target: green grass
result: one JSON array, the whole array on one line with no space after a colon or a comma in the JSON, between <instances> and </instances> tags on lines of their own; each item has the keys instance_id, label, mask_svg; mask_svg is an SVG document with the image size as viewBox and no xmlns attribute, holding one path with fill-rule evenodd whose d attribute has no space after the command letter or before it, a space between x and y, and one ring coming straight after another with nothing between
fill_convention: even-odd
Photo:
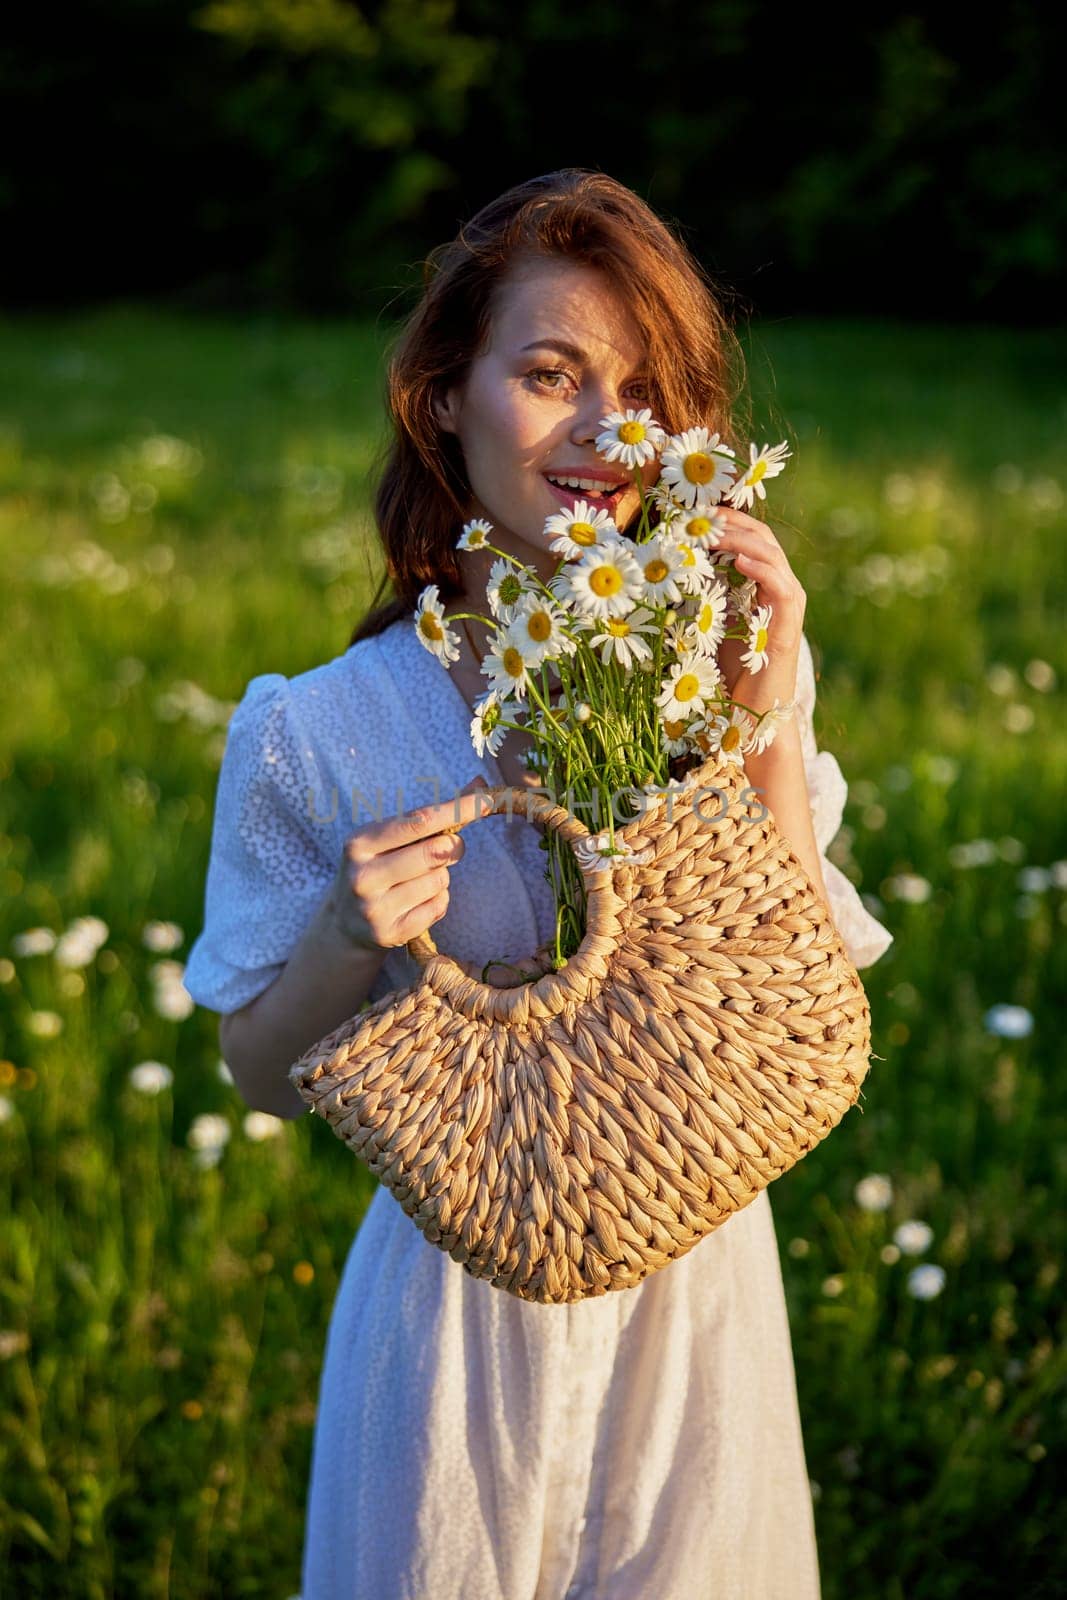
<instances>
[{"instance_id":1,"label":"green grass","mask_svg":"<svg viewBox=\"0 0 1067 1600\"><path fill-rule=\"evenodd\" d=\"M0 409L0 525L4 558L0 964L0 1206L0 1591L23 1598L286 1596L297 1592L315 1400L330 1304L374 1181L324 1125L306 1117L261 1144L243 1135L244 1105L218 1075L217 1018L202 1010L176 1021L156 1010L144 924L170 918L186 933L178 962L199 930L215 782L226 718L253 674L300 671L341 652L378 574L366 477L381 439L381 328L338 323L220 322L121 307L0 323L6 396ZM866 979L877 1053L861 1108L771 1191L790 1309L826 1600L951 1600L1003 1593L1050 1597L1067 1583L1053 1479L1064 1472L1063 1297L1064 1133L1056 996L1065 992L1063 867L1047 889L1019 874L1066 858L1062 687L1033 663L1062 663L1065 451L1064 335L810 320L756 329L752 370L761 443L792 433L797 457L769 491L768 513L808 594L806 627L822 672L816 729L852 786L844 826L831 852L897 939ZM109 937L84 970L14 953L17 933L98 915ZM185 1141L194 1116L220 1111L234 1130L219 1167L198 1168ZM998 1001L1028 1007L1034 1031L1021 1041L990 1036L982 1017ZM921 1257L884 1259L896 1225L922 1218L935 1236ZM130 1087L130 1067L149 1058L174 1068L174 1088L151 1100ZM853 1188L870 1171L889 1175L895 1195L887 1213L862 1211ZM907 1294L907 1271L922 1260L945 1268L945 1291L927 1302ZM988 862L966 866L959 845L988 839Z\"/></svg>"}]
</instances>

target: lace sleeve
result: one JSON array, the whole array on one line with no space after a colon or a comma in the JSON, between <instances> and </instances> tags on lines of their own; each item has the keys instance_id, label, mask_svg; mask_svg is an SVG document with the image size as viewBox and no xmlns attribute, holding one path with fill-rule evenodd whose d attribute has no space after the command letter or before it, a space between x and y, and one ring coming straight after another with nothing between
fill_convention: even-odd
<instances>
[{"instance_id":1,"label":"lace sleeve","mask_svg":"<svg viewBox=\"0 0 1067 1600\"><path fill-rule=\"evenodd\" d=\"M848 788L837 760L831 752L818 749L814 734L815 675L810 645L805 634L801 643L797 683L797 715L813 822L831 914L847 951L857 970L873 965L893 941L893 934L866 909L856 887L835 864L827 859L826 851L840 829Z\"/></svg>"},{"instance_id":2,"label":"lace sleeve","mask_svg":"<svg viewBox=\"0 0 1067 1600\"><path fill-rule=\"evenodd\" d=\"M317 910L336 870L327 833L308 812L308 792L321 790L320 776L285 676L275 673L253 677L230 721L217 789L205 898L204 925L189 954L182 982L196 1003L229 1014L251 1000L274 980Z\"/></svg>"}]
</instances>

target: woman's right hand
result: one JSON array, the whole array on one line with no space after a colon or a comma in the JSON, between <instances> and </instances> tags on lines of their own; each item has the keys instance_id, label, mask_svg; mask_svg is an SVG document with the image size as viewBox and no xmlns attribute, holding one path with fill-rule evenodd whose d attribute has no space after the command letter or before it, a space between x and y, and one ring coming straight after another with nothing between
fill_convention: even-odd
<instances>
[{"instance_id":1,"label":"woman's right hand","mask_svg":"<svg viewBox=\"0 0 1067 1600\"><path fill-rule=\"evenodd\" d=\"M462 836L441 831L458 823L464 824L480 815L485 781L480 775L451 799L363 825L346 840L329 900L341 939L361 949L382 950L400 946L423 933L446 913L449 899L449 871L466 853Z\"/></svg>"}]
</instances>

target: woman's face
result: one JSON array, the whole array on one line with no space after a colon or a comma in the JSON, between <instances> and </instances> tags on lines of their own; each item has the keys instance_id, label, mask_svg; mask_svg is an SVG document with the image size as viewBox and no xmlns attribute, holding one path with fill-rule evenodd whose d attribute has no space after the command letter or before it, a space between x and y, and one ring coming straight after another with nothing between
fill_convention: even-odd
<instances>
[{"instance_id":1,"label":"woman's face","mask_svg":"<svg viewBox=\"0 0 1067 1600\"><path fill-rule=\"evenodd\" d=\"M607 504L618 527L624 530L640 507L632 470L598 456L595 446L602 418L612 411L638 410L649 404L644 348L630 315L606 275L573 262L534 260L515 268L501 287L492 324L490 346L474 359L464 385L451 389L436 409L441 426L458 436L472 492L467 518L486 517L493 525L492 542L534 567L545 579L560 561L544 532L545 519L581 498L603 505L583 489L568 491L553 486L548 476L583 477L591 470L626 486L621 496ZM659 474L658 460L645 464L644 481L650 485Z\"/></svg>"}]
</instances>

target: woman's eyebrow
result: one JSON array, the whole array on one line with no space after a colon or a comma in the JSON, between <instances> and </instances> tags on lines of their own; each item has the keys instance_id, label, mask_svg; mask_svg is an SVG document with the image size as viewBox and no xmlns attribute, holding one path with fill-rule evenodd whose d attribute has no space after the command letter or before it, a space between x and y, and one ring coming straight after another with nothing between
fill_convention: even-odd
<instances>
[{"instance_id":1,"label":"woman's eyebrow","mask_svg":"<svg viewBox=\"0 0 1067 1600\"><path fill-rule=\"evenodd\" d=\"M580 363L587 361L586 353L576 346L568 341L550 338L536 340L522 347L520 353L536 349L551 349L571 360Z\"/></svg>"},{"instance_id":2,"label":"woman's eyebrow","mask_svg":"<svg viewBox=\"0 0 1067 1600\"><path fill-rule=\"evenodd\" d=\"M566 341L548 338L536 340L522 347L520 353L531 350L541 348L552 349L572 360L581 362L586 359L585 353L578 347Z\"/></svg>"}]
</instances>

